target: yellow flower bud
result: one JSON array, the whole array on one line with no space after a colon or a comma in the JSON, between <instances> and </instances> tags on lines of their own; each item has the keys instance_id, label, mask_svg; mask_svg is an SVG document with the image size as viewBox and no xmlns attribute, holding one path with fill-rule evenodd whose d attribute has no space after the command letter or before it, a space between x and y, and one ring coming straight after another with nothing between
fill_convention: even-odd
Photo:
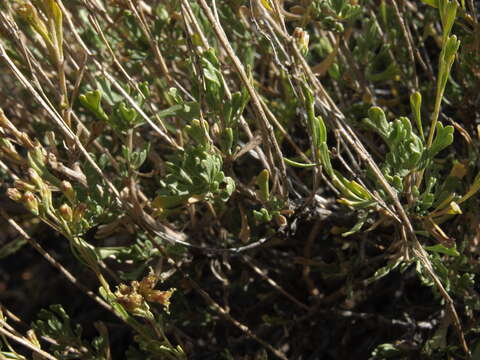
<instances>
[{"instance_id":1,"label":"yellow flower bud","mask_svg":"<svg viewBox=\"0 0 480 360\"><path fill-rule=\"evenodd\" d=\"M43 188L45 185L42 179L39 175L33 168L29 168L28 170L28 174L32 182L39 190Z\"/></svg>"},{"instance_id":2,"label":"yellow flower bud","mask_svg":"<svg viewBox=\"0 0 480 360\"><path fill-rule=\"evenodd\" d=\"M20 189L18 190L29 191L34 192L36 189L37 188L33 185L22 180L17 179L17 180L14 181L14 184L15 188Z\"/></svg>"},{"instance_id":3,"label":"yellow flower bud","mask_svg":"<svg viewBox=\"0 0 480 360\"><path fill-rule=\"evenodd\" d=\"M39 213L38 200L35 195L32 192L28 191L24 193L22 200L25 205L34 215L38 215Z\"/></svg>"},{"instance_id":4,"label":"yellow flower bud","mask_svg":"<svg viewBox=\"0 0 480 360\"><path fill-rule=\"evenodd\" d=\"M73 218L73 213L71 207L67 204L62 204L59 209L60 214L63 219L69 222L71 222Z\"/></svg>"},{"instance_id":5,"label":"yellow flower bud","mask_svg":"<svg viewBox=\"0 0 480 360\"><path fill-rule=\"evenodd\" d=\"M294 31L293 36L298 46L301 53L305 56L308 52L309 48L308 49L309 43L309 34L303 29L299 27L296 27Z\"/></svg>"},{"instance_id":6,"label":"yellow flower bud","mask_svg":"<svg viewBox=\"0 0 480 360\"><path fill-rule=\"evenodd\" d=\"M68 200L72 203L74 203L76 196L75 190L73 188L70 182L66 181L62 181L60 186L63 193Z\"/></svg>"},{"instance_id":7,"label":"yellow flower bud","mask_svg":"<svg viewBox=\"0 0 480 360\"><path fill-rule=\"evenodd\" d=\"M22 195L20 191L18 189L14 188L8 188L6 192L7 195L11 200L15 201L19 201L22 199Z\"/></svg>"},{"instance_id":8,"label":"yellow flower bud","mask_svg":"<svg viewBox=\"0 0 480 360\"><path fill-rule=\"evenodd\" d=\"M81 221L86 212L87 208L86 204L82 203L79 203L75 208L73 212L73 216L72 220L73 222L77 222Z\"/></svg>"}]
</instances>

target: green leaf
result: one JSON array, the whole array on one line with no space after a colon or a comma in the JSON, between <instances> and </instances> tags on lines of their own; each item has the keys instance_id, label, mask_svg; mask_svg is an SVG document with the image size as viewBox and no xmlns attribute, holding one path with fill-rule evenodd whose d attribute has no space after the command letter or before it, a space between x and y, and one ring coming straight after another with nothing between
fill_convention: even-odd
<instances>
[{"instance_id":1,"label":"green leaf","mask_svg":"<svg viewBox=\"0 0 480 360\"><path fill-rule=\"evenodd\" d=\"M284 157L285 158L283 158L286 164L294 167L303 168L309 168L313 167L318 166L318 164L306 163L302 163L294 161Z\"/></svg>"},{"instance_id":2,"label":"green leaf","mask_svg":"<svg viewBox=\"0 0 480 360\"><path fill-rule=\"evenodd\" d=\"M236 186L235 187L235 182L232 178L228 177L225 177L223 181L224 181L225 185L225 189L219 193L222 201L227 201L235 190Z\"/></svg>"},{"instance_id":3,"label":"green leaf","mask_svg":"<svg viewBox=\"0 0 480 360\"><path fill-rule=\"evenodd\" d=\"M144 81L139 84L139 89L144 98L146 98L150 97L150 89L148 81Z\"/></svg>"},{"instance_id":4,"label":"green leaf","mask_svg":"<svg viewBox=\"0 0 480 360\"><path fill-rule=\"evenodd\" d=\"M399 68L397 67L399 66L394 63L390 63L387 67L387 68L380 72L372 73L371 71L367 71L366 75L366 79L373 82L382 82L395 79L395 78L400 72Z\"/></svg>"},{"instance_id":5,"label":"green leaf","mask_svg":"<svg viewBox=\"0 0 480 360\"><path fill-rule=\"evenodd\" d=\"M432 252L443 254L456 257L460 256L460 254L457 250L455 246L448 248L441 244L436 244L436 245L425 247L424 248L429 251Z\"/></svg>"},{"instance_id":6,"label":"green leaf","mask_svg":"<svg viewBox=\"0 0 480 360\"><path fill-rule=\"evenodd\" d=\"M353 180L352 180L348 182L347 188L357 195L363 199L371 199L371 196L369 192L361 185L355 181Z\"/></svg>"},{"instance_id":7,"label":"green leaf","mask_svg":"<svg viewBox=\"0 0 480 360\"><path fill-rule=\"evenodd\" d=\"M374 360L378 359L381 360L392 358L392 359L397 358L402 355L403 352L395 346L392 344L386 343L384 344L379 345L373 350L371 359L369 360Z\"/></svg>"},{"instance_id":8,"label":"green leaf","mask_svg":"<svg viewBox=\"0 0 480 360\"><path fill-rule=\"evenodd\" d=\"M54 1L50 1L50 5L55 25L55 33L57 41L57 48L60 53L60 54L63 58L63 29L62 25L63 21L63 15L61 10L57 3Z\"/></svg>"},{"instance_id":9,"label":"green leaf","mask_svg":"<svg viewBox=\"0 0 480 360\"><path fill-rule=\"evenodd\" d=\"M228 122L227 120L226 121L227 126L233 127L236 123L243 112L250 99L249 93L242 88L242 92L237 91L232 94L232 98L230 102L231 109L232 115Z\"/></svg>"},{"instance_id":10,"label":"green leaf","mask_svg":"<svg viewBox=\"0 0 480 360\"><path fill-rule=\"evenodd\" d=\"M180 104L184 102L180 94L178 89L174 87L171 87L167 92L167 94L175 103Z\"/></svg>"},{"instance_id":11,"label":"green leaf","mask_svg":"<svg viewBox=\"0 0 480 360\"><path fill-rule=\"evenodd\" d=\"M421 138L424 140L424 136L423 127L421 119L421 111L422 97L419 91L413 93L410 97L410 103L415 119Z\"/></svg>"},{"instance_id":12,"label":"green leaf","mask_svg":"<svg viewBox=\"0 0 480 360\"><path fill-rule=\"evenodd\" d=\"M219 141L222 149L224 151L228 154L231 155L234 142L234 132L232 128L231 127L227 127L223 133L222 131L221 137Z\"/></svg>"},{"instance_id":13,"label":"green leaf","mask_svg":"<svg viewBox=\"0 0 480 360\"><path fill-rule=\"evenodd\" d=\"M368 285L384 277L389 274L392 270L396 269L403 261L403 257L398 257L391 261L385 266L377 270L372 277L366 280L366 284Z\"/></svg>"},{"instance_id":14,"label":"green leaf","mask_svg":"<svg viewBox=\"0 0 480 360\"><path fill-rule=\"evenodd\" d=\"M432 145L429 150L428 153L429 158L431 159L442 150L449 146L453 141L453 136L454 130L453 126L449 125L445 127L443 125L440 121L439 123L438 121L436 129L436 135L433 141Z\"/></svg>"},{"instance_id":15,"label":"green leaf","mask_svg":"<svg viewBox=\"0 0 480 360\"><path fill-rule=\"evenodd\" d=\"M438 0L438 5L441 19L443 27L444 38L448 37L455 21L458 5L456 1L446 0Z\"/></svg>"},{"instance_id":16,"label":"green leaf","mask_svg":"<svg viewBox=\"0 0 480 360\"><path fill-rule=\"evenodd\" d=\"M327 138L327 132L325 124L321 116L315 116L314 103L314 95L311 89L304 85L303 86L303 91L305 98L306 103L307 117L311 131L311 135L313 143L316 148L320 148L321 144L326 142Z\"/></svg>"},{"instance_id":17,"label":"green leaf","mask_svg":"<svg viewBox=\"0 0 480 360\"><path fill-rule=\"evenodd\" d=\"M359 231L365 223L368 218L368 212L366 211L362 211L364 212L360 212L358 219L355 225L348 231L341 234L343 237L347 237Z\"/></svg>"},{"instance_id":18,"label":"green leaf","mask_svg":"<svg viewBox=\"0 0 480 360\"><path fill-rule=\"evenodd\" d=\"M152 205L154 208L161 209L173 209L183 204L189 197L190 196L181 196L169 195L171 196L165 195L159 195L152 201Z\"/></svg>"},{"instance_id":19,"label":"green leaf","mask_svg":"<svg viewBox=\"0 0 480 360\"><path fill-rule=\"evenodd\" d=\"M204 60L205 62L206 67L203 69L206 80L212 83L218 87L219 89L221 86L221 75L218 70L214 68L212 64L206 60Z\"/></svg>"},{"instance_id":20,"label":"green leaf","mask_svg":"<svg viewBox=\"0 0 480 360\"><path fill-rule=\"evenodd\" d=\"M161 119L172 116L178 116L183 120L188 123L194 119L200 117L200 106L198 102L182 102L183 103L174 105L157 113L157 114Z\"/></svg>"},{"instance_id":21,"label":"green leaf","mask_svg":"<svg viewBox=\"0 0 480 360\"><path fill-rule=\"evenodd\" d=\"M438 8L438 4L439 0L420 0L424 3L435 8Z\"/></svg>"},{"instance_id":22,"label":"green leaf","mask_svg":"<svg viewBox=\"0 0 480 360\"><path fill-rule=\"evenodd\" d=\"M109 119L107 115L104 111L101 106L102 93L99 89L91 91L86 93L79 96L79 99L82 105L89 110L99 119L104 121L108 121Z\"/></svg>"},{"instance_id":23,"label":"green leaf","mask_svg":"<svg viewBox=\"0 0 480 360\"><path fill-rule=\"evenodd\" d=\"M457 36L453 35L449 37L448 38L448 39L444 47L445 47L444 54L444 58L443 58L448 64L452 63L459 48L460 44L460 40L457 40Z\"/></svg>"},{"instance_id":24,"label":"green leaf","mask_svg":"<svg viewBox=\"0 0 480 360\"><path fill-rule=\"evenodd\" d=\"M368 112L369 118L365 119L364 122L375 130L380 135L386 140L389 136L391 131L391 127L386 119L385 114L381 108L377 107L371 107Z\"/></svg>"},{"instance_id":25,"label":"green leaf","mask_svg":"<svg viewBox=\"0 0 480 360\"><path fill-rule=\"evenodd\" d=\"M122 145L122 154L128 166L135 170L138 170L142 165L146 159L150 148L150 143L145 143L145 144L141 150L137 151L130 151L128 147L124 145Z\"/></svg>"},{"instance_id":26,"label":"green leaf","mask_svg":"<svg viewBox=\"0 0 480 360\"><path fill-rule=\"evenodd\" d=\"M138 114L136 110L132 108L128 107L123 103L124 102L120 103L118 107L119 113L121 116L124 122L132 126L135 124L135 119L137 118Z\"/></svg>"},{"instance_id":27,"label":"green leaf","mask_svg":"<svg viewBox=\"0 0 480 360\"><path fill-rule=\"evenodd\" d=\"M365 188L352 179L351 181L347 179L337 171L334 170L334 178L332 179L335 186L346 196L350 199L356 201L367 201L371 200L371 196Z\"/></svg>"},{"instance_id":28,"label":"green leaf","mask_svg":"<svg viewBox=\"0 0 480 360\"><path fill-rule=\"evenodd\" d=\"M268 211L267 209L263 208L259 211L253 210L253 213L254 217L258 222L263 223L267 223L271 221L273 217Z\"/></svg>"},{"instance_id":29,"label":"green leaf","mask_svg":"<svg viewBox=\"0 0 480 360\"><path fill-rule=\"evenodd\" d=\"M317 148L320 144L327 142L327 131L323 118L320 116L316 116L314 119L314 130L316 134L316 144Z\"/></svg>"},{"instance_id":30,"label":"green leaf","mask_svg":"<svg viewBox=\"0 0 480 360\"><path fill-rule=\"evenodd\" d=\"M331 177L335 176L334 175L333 167L332 167L330 159L329 151L326 143L321 143L318 150L320 160L327 174Z\"/></svg>"},{"instance_id":31,"label":"green leaf","mask_svg":"<svg viewBox=\"0 0 480 360\"><path fill-rule=\"evenodd\" d=\"M234 191L235 185L233 179L226 177L222 170L222 157L216 153L215 149L205 137L208 129L204 128L209 125L204 121L195 120L191 126L185 128L189 135L196 138L194 146L186 146L184 151L176 152L173 156L171 162L166 162L167 170L167 174L160 182L161 188L154 202L154 206L159 209L163 209L174 208L185 204L188 202L205 201L213 201L218 200L225 202Z\"/></svg>"},{"instance_id":32,"label":"green leaf","mask_svg":"<svg viewBox=\"0 0 480 360\"><path fill-rule=\"evenodd\" d=\"M459 204L467 200L475 194L480 190L480 171L475 178L467 193L459 200L456 202Z\"/></svg>"},{"instance_id":33,"label":"green leaf","mask_svg":"<svg viewBox=\"0 0 480 360\"><path fill-rule=\"evenodd\" d=\"M92 352L89 344L81 338L82 330L81 326L72 324L69 316L61 305L51 305L48 310L42 309L38 315L38 319L32 324L35 331L39 336L45 336L55 340L56 341L50 344L50 351L59 358L64 358L69 355L77 353L82 349L82 358L88 359L92 358L96 358L95 354Z\"/></svg>"},{"instance_id":34,"label":"green leaf","mask_svg":"<svg viewBox=\"0 0 480 360\"><path fill-rule=\"evenodd\" d=\"M209 129L208 123L204 120L201 121L197 119L193 119L195 120L192 120L191 124L186 126L185 128L185 132L194 140L199 144L205 146L210 143L209 142L209 137L208 133Z\"/></svg>"}]
</instances>

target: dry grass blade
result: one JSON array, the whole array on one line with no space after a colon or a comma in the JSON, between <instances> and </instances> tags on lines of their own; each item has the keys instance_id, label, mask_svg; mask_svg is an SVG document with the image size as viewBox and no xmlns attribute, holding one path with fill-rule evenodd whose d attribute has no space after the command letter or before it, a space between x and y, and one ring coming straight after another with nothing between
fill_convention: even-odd
<instances>
[{"instance_id":1,"label":"dry grass blade","mask_svg":"<svg viewBox=\"0 0 480 360\"><path fill-rule=\"evenodd\" d=\"M57 360L59 359L44 351L40 349L34 345L29 341L26 338L18 336L12 333L5 329L6 323L2 320L0 320L0 333L4 336L12 340L13 341L18 343L27 348L37 355L49 360Z\"/></svg>"},{"instance_id":2,"label":"dry grass blade","mask_svg":"<svg viewBox=\"0 0 480 360\"><path fill-rule=\"evenodd\" d=\"M257 93L250 82L243 66L238 58L235 54L221 26L217 21L210 8L204 0L198 0L199 5L201 6L212 26L218 39L221 43L234 65L253 102L255 110L257 114L263 139L268 139L268 144L266 144L268 151L274 153L280 169L279 175L282 180L281 196L285 197L288 193L287 186L288 182L286 178L286 169L282 154L277 141L273 132L272 127L269 122L264 111ZM270 164L272 168L277 168L272 164ZM273 149L269 150L271 146Z\"/></svg>"}]
</instances>

